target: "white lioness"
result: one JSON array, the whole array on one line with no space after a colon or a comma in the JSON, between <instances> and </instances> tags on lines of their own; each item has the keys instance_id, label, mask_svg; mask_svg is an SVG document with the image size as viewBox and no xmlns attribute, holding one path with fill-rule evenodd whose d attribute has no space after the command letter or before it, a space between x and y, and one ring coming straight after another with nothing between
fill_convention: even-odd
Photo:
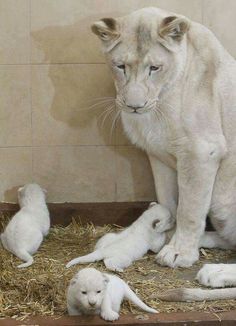
<instances>
[{"instance_id":1,"label":"white lioness","mask_svg":"<svg viewBox=\"0 0 236 326\"><path fill-rule=\"evenodd\" d=\"M169 243L162 248L157 257L157 262L171 267L182 266L191 266L199 257L198 246L200 238L204 231L206 217L208 213L218 234L232 245L236 245L236 73L236 63L210 31L200 24L191 21L185 17L155 8L143 8L127 16L115 19L106 18L92 24L92 31L101 39L103 49L112 72L117 93L116 106L120 113L124 129L131 142L144 149L150 158L159 203L169 208L177 223L176 231ZM236 275L234 281L236 285Z\"/></svg>"},{"instance_id":2,"label":"white lioness","mask_svg":"<svg viewBox=\"0 0 236 326\"><path fill-rule=\"evenodd\" d=\"M69 315L101 315L102 318L108 321L113 321L119 318L120 307L124 299L130 300L130 301L143 310L150 313L157 313L156 310L149 307L138 298L137 296L125 282L117 276L101 272L93 268L84 268L75 275L71 281L67 291L67 307Z\"/></svg>"}]
</instances>

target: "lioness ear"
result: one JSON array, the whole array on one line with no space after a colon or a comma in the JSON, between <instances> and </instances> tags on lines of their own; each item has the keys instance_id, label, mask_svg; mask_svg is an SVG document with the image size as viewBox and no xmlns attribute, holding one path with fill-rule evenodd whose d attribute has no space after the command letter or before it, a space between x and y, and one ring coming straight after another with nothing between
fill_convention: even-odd
<instances>
[{"instance_id":1,"label":"lioness ear","mask_svg":"<svg viewBox=\"0 0 236 326\"><path fill-rule=\"evenodd\" d=\"M119 31L119 27L117 22L115 19L111 18L104 18L99 21L95 22L91 27L92 30L94 34L98 35L98 36L102 41L107 42L117 39L120 35Z\"/></svg>"},{"instance_id":2,"label":"lioness ear","mask_svg":"<svg viewBox=\"0 0 236 326\"><path fill-rule=\"evenodd\" d=\"M164 18L160 25L159 31L159 35L163 38L170 37L174 40L179 41L181 41L185 33L189 30L190 24L189 20L187 18L183 17L171 16L167 16L169 17Z\"/></svg>"}]
</instances>

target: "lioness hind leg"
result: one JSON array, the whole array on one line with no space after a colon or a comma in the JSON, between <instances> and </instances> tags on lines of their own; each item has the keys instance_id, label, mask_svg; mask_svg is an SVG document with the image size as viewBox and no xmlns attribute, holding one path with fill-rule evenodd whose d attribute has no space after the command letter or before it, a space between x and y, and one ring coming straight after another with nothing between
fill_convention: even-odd
<instances>
[{"instance_id":1,"label":"lioness hind leg","mask_svg":"<svg viewBox=\"0 0 236 326\"><path fill-rule=\"evenodd\" d=\"M229 249L234 249L234 246L233 246L228 242L219 236L219 234L215 231L209 231L211 232L206 232L201 236L200 240L199 247L208 248L212 248Z\"/></svg>"},{"instance_id":2,"label":"lioness hind leg","mask_svg":"<svg viewBox=\"0 0 236 326\"><path fill-rule=\"evenodd\" d=\"M215 288L221 287L236 286L236 264L205 264L200 270L197 275L197 279L201 284Z\"/></svg>"},{"instance_id":3,"label":"lioness hind leg","mask_svg":"<svg viewBox=\"0 0 236 326\"><path fill-rule=\"evenodd\" d=\"M222 161L219 169L217 174L214 186L209 214L212 223L215 229L222 239L230 243L231 245L236 246L236 172L235 155L229 155Z\"/></svg>"},{"instance_id":4,"label":"lioness hind leg","mask_svg":"<svg viewBox=\"0 0 236 326\"><path fill-rule=\"evenodd\" d=\"M228 249L231 249L236 248L236 204L231 204L233 205L225 205L221 207L218 207L218 209L210 212L210 218L213 225L220 237L232 247Z\"/></svg>"}]
</instances>

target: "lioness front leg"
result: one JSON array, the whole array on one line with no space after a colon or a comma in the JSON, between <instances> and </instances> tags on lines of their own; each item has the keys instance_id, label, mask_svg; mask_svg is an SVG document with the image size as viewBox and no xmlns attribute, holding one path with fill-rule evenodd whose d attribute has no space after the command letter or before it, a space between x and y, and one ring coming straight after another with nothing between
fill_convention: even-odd
<instances>
[{"instance_id":1,"label":"lioness front leg","mask_svg":"<svg viewBox=\"0 0 236 326\"><path fill-rule=\"evenodd\" d=\"M175 170L165 165L156 157L152 155L148 154L148 155L152 169L154 180L157 199L158 203L159 203L169 209L171 213L173 218L176 218L176 214L178 197L177 174Z\"/></svg>"},{"instance_id":2,"label":"lioness front leg","mask_svg":"<svg viewBox=\"0 0 236 326\"><path fill-rule=\"evenodd\" d=\"M203 141L199 144L193 144L191 148L185 150L177 156L177 163L179 199L177 211L176 230L169 244L163 247L157 256L157 262L163 265L174 267L180 266L183 267L188 267L198 260L199 256L198 248L200 238L204 231L206 217L209 210L215 178L219 166L219 162L222 156L221 146L215 143L210 143Z\"/></svg>"}]
</instances>

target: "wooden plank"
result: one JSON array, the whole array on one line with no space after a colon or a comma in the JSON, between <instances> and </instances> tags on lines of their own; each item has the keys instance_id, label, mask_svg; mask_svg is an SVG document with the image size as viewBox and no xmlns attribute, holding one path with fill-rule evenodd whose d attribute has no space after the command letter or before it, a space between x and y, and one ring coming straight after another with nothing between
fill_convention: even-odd
<instances>
[{"instance_id":1,"label":"wooden plank","mask_svg":"<svg viewBox=\"0 0 236 326\"><path fill-rule=\"evenodd\" d=\"M115 224L123 226L126 226L130 224L141 215L148 206L150 202L112 202L110 203L49 203L48 205L50 213L52 225L60 224L65 226L69 224L74 217L77 220L81 220L81 222L85 224L91 222L97 225L111 224ZM0 212L4 213L8 213L12 215L17 212L19 208L18 204L4 203L0 203ZM208 225L207 229L212 231L212 227L208 221L207 225Z\"/></svg>"},{"instance_id":2,"label":"wooden plank","mask_svg":"<svg viewBox=\"0 0 236 326\"><path fill-rule=\"evenodd\" d=\"M200 312L174 313L161 313L157 315L149 314L135 315L129 314L121 316L119 320L112 323L112 324L117 325L128 326L132 325L153 326L155 325L160 326L172 325L175 326L189 326L212 325L220 325L227 326L236 325L236 311L231 311L217 314ZM96 316L82 316L74 317L64 316L60 318L54 317L33 317L27 320L21 321L17 321L10 319L0 320L0 326L38 325L59 326L76 326L74 325L86 326L91 325L104 326L111 323L104 321L100 317Z\"/></svg>"},{"instance_id":3,"label":"wooden plank","mask_svg":"<svg viewBox=\"0 0 236 326\"><path fill-rule=\"evenodd\" d=\"M149 206L149 202L112 202L110 203L49 203L48 205L51 217L52 225L57 224L64 225L68 225L73 217L78 221L81 216L81 223L87 223L91 222L96 225L113 224L117 224L122 226L126 226L133 222L137 217L141 215L144 210ZM20 207L16 204L4 203L0 203L0 212L14 214Z\"/></svg>"}]
</instances>

